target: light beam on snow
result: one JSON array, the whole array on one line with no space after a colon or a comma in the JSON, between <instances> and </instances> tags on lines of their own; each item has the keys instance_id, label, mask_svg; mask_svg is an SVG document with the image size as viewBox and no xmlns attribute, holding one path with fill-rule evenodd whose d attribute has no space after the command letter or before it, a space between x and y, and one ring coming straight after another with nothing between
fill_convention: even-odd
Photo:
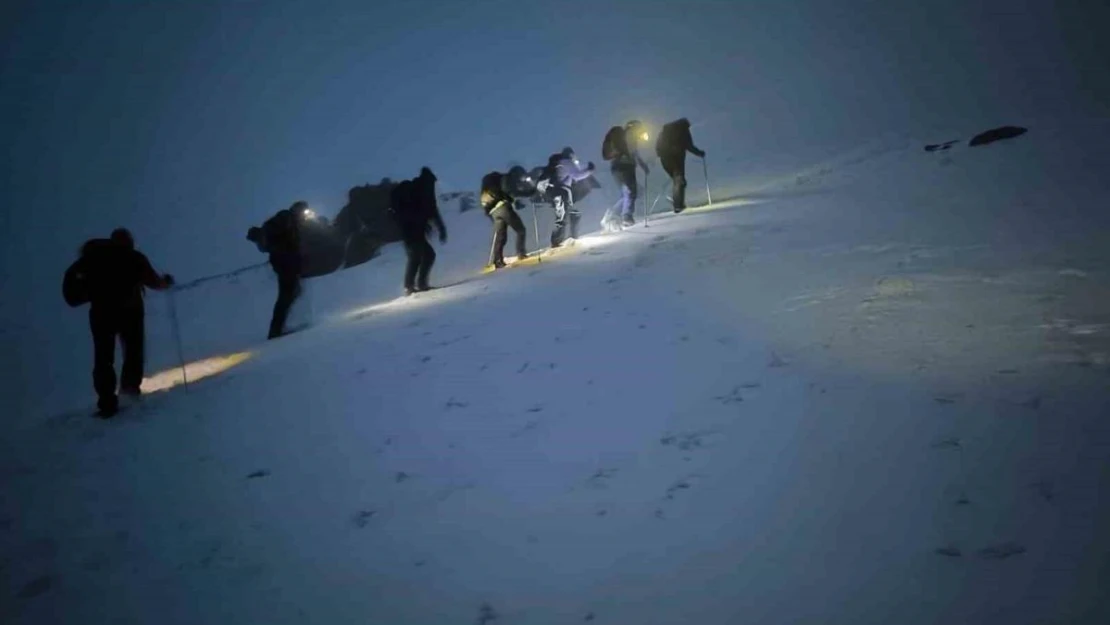
<instances>
[{"instance_id":1,"label":"light beam on snow","mask_svg":"<svg viewBox=\"0 0 1110 625\"><path fill-rule=\"evenodd\" d=\"M358 308L342 315L343 319L349 320L362 318L381 313L399 313L426 308L462 298L474 291L473 285L463 284L453 284L431 291L398 298Z\"/></svg>"},{"instance_id":2,"label":"light beam on snow","mask_svg":"<svg viewBox=\"0 0 1110 625\"><path fill-rule=\"evenodd\" d=\"M683 213L695 213L713 211L763 203L767 200L736 198L729 200L719 201L709 205L687 208Z\"/></svg>"},{"instance_id":3,"label":"light beam on snow","mask_svg":"<svg viewBox=\"0 0 1110 625\"><path fill-rule=\"evenodd\" d=\"M250 350L226 355L212 357L192 362L186 364L184 370L190 383L221 373L242 363L252 357ZM184 382L180 365L169 369L165 370L144 378L141 386L144 393L164 391L180 385Z\"/></svg>"}]
</instances>

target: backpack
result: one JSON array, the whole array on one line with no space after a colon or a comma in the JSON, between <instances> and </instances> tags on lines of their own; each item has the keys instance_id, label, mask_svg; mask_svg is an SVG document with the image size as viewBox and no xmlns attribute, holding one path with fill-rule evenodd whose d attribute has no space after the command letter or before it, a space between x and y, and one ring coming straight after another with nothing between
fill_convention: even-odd
<instances>
[{"instance_id":1,"label":"backpack","mask_svg":"<svg viewBox=\"0 0 1110 625\"><path fill-rule=\"evenodd\" d=\"M64 274L62 290L65 301L71 307L77 307L90 302L90 289L87 276L83 271L81 260L73 262Z\"/></svg>"},{"instance_id":2,"label":"backpack","mask_svg":"<svg viewBox=\"0 0 1110 625\"><path fill-rule=\"evenodd\" d=\"M562 156L559 152L550 156L546 165L543 169L542 173L539 179L549 181L553 183L556 182L555 178L558 164L562 158Z\"/></svg>"},{"instance_id":3,"label":"backpack","mask_svg":"<svg viewBox=\"0 0 1110 625\"><path fill-rule=\"evenodd\" d=\"M620 126L612 126L604 137L602 148L602 158L607 161L613 161L628 152L624 129Z\"/></svg>"}]
</instances>

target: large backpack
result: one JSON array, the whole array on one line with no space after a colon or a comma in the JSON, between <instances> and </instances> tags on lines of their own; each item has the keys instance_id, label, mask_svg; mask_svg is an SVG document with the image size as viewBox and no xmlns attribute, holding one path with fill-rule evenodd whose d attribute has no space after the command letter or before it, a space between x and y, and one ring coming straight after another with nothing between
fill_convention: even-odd
<instances>
[{"instance_id":1,"label":"large backpack","mask_svg":"<svg viewBox=\"0 0 1110 625\"><path fill-rule=\"evenodd\" d=\"M540 179L542 180L546 180L553 183L556 182L555 178L558 164L562 159L561 153L557 153L550 156L546 165L543 169Z\"/></svg>"},{"instance_id":2,"label":"large backpack","mask_svg":"<svg viewBox=\"0 0 1110 625\"><path fill-rule=\"evenodd\" d=\"M604 137L602 148L602 156L604 160L609 161L615 160L628 152L624 129L620 126L612 126Z\"/></svg>"},{"instance_id":3,"label":"large backpack","mask_svg":"<svg viewBox=\"0 0 1110 625\"><path fill-rule=\"evenodd\" d=\"M82 261L80 259L71 264L65 273L62 287L63 297L68 305L72 307L77 307L90 302L90 288L87 275L83 271Z\"/></svg>"}]
</instances>

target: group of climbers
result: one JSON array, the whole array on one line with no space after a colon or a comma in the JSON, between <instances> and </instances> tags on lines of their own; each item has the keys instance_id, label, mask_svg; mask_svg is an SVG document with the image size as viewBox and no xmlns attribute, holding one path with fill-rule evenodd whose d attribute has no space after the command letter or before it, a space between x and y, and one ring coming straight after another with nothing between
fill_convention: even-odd
<instances>
[{"instance_id":1,"label":"group of climbers","mask_svg":"<svg viewBox=\"0 0 1110 625\"><path fill-rule=\"evenodd\" d=\"M92 239L83 246L78 260L67 270L63 284L63 296L72 307L90 303L90 323L94 346L94 380L100 416L111 417L119 408L114 365L115 341L123 344L123 366L118 389L121 394L138 395L143 377L144 343L143 288L166 289L175 284L171 275L157 275L146 256L134 249L134 239L126 229L119 228L107 239ZM584 167L572 148L567 147L549 157L546 166L530 173L518 165L505 173L490 172L481 179L480 206L493 225L493 243L488 263L495 268L506 267L504 251L510 227L514 232L517 258L527 257L525 226L518 213L525 199L549 203L554 207L554 227L549 240L553 249L578 236L581 213L576 206L575 187L594 176L597 167L590 161ZM428 238L434 228L441 244L447 242L447 230L437 205L436 175L426 166L416 178L395 183L383 180L380 190L389 197L389 211L408 257L402 281L406 296L431 289L429 276L437 255ZM247 236L265 253L278 280L278 290L267 337L273 340L287 333L285 325L291 307L301 293L301 280L305 273L301 231L314 215L306 202L300 201L270 217L260 228L251 228ZM649 139L643 124L635 120L611 128L603 138L602 153L621 192L617 207L606 212L601 224L606 231L616 231L633 225L637 188L637 166L647 175L650 171L638 148ZM663 126L654 149L673 185L672 198L675 214L685 209L685 152L704 157L705 152L693 145L689 121L684 118ZM342 222L357 220L357 216L347 215Z\"/></svg>"}]
</instances>

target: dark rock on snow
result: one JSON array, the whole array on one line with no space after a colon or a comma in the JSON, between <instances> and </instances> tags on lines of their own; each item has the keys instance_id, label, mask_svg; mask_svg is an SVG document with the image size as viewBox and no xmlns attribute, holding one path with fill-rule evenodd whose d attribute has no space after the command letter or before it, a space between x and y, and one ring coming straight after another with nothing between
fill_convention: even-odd
<instances>
[{"instance_id":1,"label":"dark rock on snow","mask_svg":"<svg viewBox=\"0 0 1110 625\"><path fill-rule=\"evenodd\" d=\"M1014 126L1002 126L1004 127L995 128L981 133L972 138L969 142L969 146L973 147L977 146L986 145L997 141L1014 138L1022 135L1029 131L1027 128Z\"/></svg>"}]
</instances>

